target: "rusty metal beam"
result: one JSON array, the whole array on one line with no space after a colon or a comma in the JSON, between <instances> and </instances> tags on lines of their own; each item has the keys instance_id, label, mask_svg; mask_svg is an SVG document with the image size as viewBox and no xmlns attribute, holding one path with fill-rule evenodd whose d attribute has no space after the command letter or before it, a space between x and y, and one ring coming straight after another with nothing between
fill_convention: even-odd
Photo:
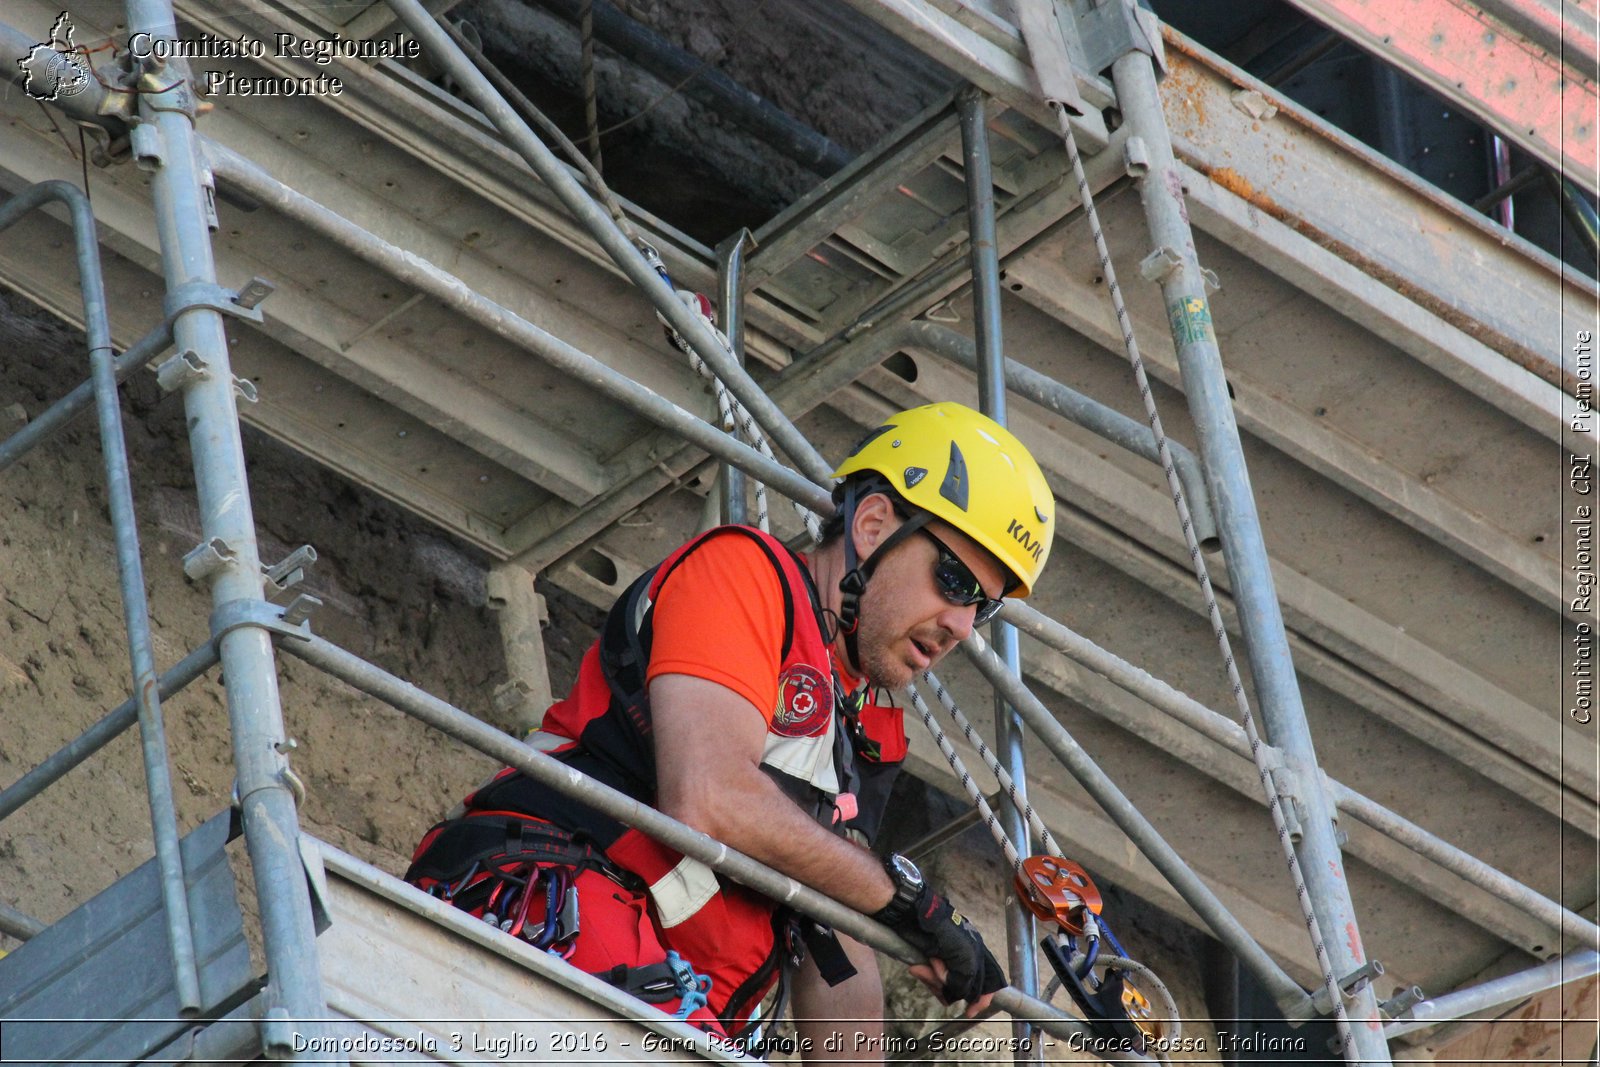
<instances>
[{"instance_id":1,"label":"rusty metal beam","mask_svg":"<svg viewBox=\"0 0 1600 1067\"><path fill-rule=\"evenodd\" d=\"M1400 5L1388 0L1290 0L1298 8L1486 122L1504 136L1593 192L1600 182L1596 167L1596 125L1600 115L1600 92L1593 75L1595 63L1595 18L1592 0L1563 4L1556 0L1497 0L1491 4L1458 0L1420 0Z\"/></svg>"},{"instance_id":2,"label":"rusty metal beam","mask_svg":"<svg viewBox=\"0 0 1600 1067\"><path fill-rule=\"evenodd\" d=\"M1162 88L1176 153L1184 163L1268 217L1276 219L1449 324L1559 388L1573 393L1577 380L1550 352L1558 349L1562 307L1592 307L1597 293L1592 281L1439 191L1167 26L1164 30L1170 72ZM1463 367L1460 371L1481 379L1488 371Z\"/></svg>"}]
</instances>

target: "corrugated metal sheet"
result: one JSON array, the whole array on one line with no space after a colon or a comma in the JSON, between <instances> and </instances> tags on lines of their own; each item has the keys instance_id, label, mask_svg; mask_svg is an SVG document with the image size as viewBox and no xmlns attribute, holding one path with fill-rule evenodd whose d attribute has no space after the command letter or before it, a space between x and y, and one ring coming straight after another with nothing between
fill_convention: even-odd
<instances>
[{"instance_id":1,"label":"corrugated metal sheet","mask_svg":"<svg viewBox=\"0 0 1600 1067\"><path fill-rule=\"evenodd\" d=\"M0 1056L15 1063L137 1062L193 1026L193 1021L180 1019L157 870L152 859L0 961ZM229 837L231 813L222 812L185 837L181 843L205 1014L224 1009L257 988L225 847ZM84 835L95 832L87 819L77 827Z\"/></svg>"}]
</instances>

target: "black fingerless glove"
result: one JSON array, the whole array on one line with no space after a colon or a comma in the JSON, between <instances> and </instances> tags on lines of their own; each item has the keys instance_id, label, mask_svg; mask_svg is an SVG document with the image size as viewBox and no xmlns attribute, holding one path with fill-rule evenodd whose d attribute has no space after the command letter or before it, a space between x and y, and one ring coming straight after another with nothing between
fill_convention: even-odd
<instances>
[{"instance_id":1,"label":"black fingerless glove","mask_svg":"<svg viewBox=\"0 0 1600 1067\"><path fill-rule=\"evenodd\" d=\"M947 899L930 886L924 886L909 909L892 903L874 916L928 957L940 959L948 969L942 996L948 1004L958 1001L971 1002L986 994L1000 990L1008 984L1004 972L973 925L950 905Z\"/></svg>"}]
</instances>

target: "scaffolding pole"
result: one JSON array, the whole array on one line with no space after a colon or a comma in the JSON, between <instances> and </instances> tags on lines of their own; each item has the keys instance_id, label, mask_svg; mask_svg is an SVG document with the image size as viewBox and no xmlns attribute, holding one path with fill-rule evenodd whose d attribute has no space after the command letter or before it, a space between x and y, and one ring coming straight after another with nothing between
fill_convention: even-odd
<instances>
[{"instance_id":1,"label":"scaffolding pole","mask_svg":"<svg viewBox=\"0 0 1600 1067\"><path fill-rule=\"evenodd\" d=\"M736 360L743 366L745 359L743 316L743 290L744 268L747 249L753 247L753 236L749 230L742 228L719 244L716 250L718 261L718 302L716 310L721 322L721 326ZM722 500L722 521L731 524L747 524L749 520L747 493L748 477L737 466L724 462L721 466L719 484Z\"/></svg>"},{"instance_id":2,"label":"scaffolding pole","mask_svg":"<svg viewBox=\"0 0 1600 1067\"><path fill-rule=\"evenodd\" d=\"M829 493L814 482L740 442L676 404L475 291L444 270L380 238L280 182L244 156L215 142L206 142L207 154L217 175L264 204L322 234L360 258L478 322L565 373L573 376L714 456L729 461L814 510L832 514Z\"/></svg>"},{"instance_id":3,"label":"scaffolding pole","mask_svg":"<svg viewBox=\"0 0 1600 1067\"><path fill-rule=\"evenodd\" d=\"M193 81L183 60L168 64L152 57L136 72L140 123L134 128L133 155L149 174L174 340L179 352L192 354L198 372L187 375L182 388L202 526L202 546L185 559L186 573L210 584L213 607L264 602L261 567L246 473L230 358L209 231L215 215L207 177L197 153ZM257 895L269 978L261 1041L269 1057L295 1059L294 1036L318 1032L326 1010L314 940L311 905L299 847L299 831L271 639L260 625L244 625L213 633L223 668L236 768L236 788ZM127 0L128 33L177 40L171 0Z\"/></svg>"},{"instance_id":4,"label":"scaffolding pole","mask_svg":"<svg viewBox=\"0 0 1600 1067\"><path fill-rule=\"evenodd\" d=\"M983 93L969 86L957 95L966 191L980 410L1002 426L1006 424L1006 392L994 191ZM1023 725L1015 710L998 691L994 695L995 751L1015 787L1014 803L1002 805L999 814L1005 834L1025 855L1033 852L1031 833L1019 806L1026 801L1026 773ZM1005 907L1009 969L1013 985L1032 996L1038 989L1035 916L1012 894ZM999 619L990 626L990 641L1008 670L1020 678L1020 656L1016 629ZM1031 1042L1031 1029L1025 1021L1012 1021L1018 1052L1015 1060L1039 1062L1043 1049Z\"/></svg>"},{"instance_id":5,"label":"scaffolding pole","mask_svg":"<svg viewBox=\"0 0 1600 1067\"><path fill-rule=\"evenodd\" d=\"M4 471L45 440L95 403L95 387L92 379L81 383L0 444L0 472ZM119 384L171 345L171 325L164 321L113 360L113 376Z\"/></svg>"},{"instance_id":6,"label":"scaffolding pole","mask_svg":"<svg viewBox=\"0 0 1600 1067\"><path fill-rule=\"evenodd\" d=\"M52 200L67 207L72 224L91 371L91 387L97 412L125 624L155 851L179 1013L190 1018L202 1009L194 939L179 840L158 683L155 670L148 608L112 348L106 295L93 214L85 192L62 181L47 181L29 188L0 207L0 230L7 229L25 214ZM56 406L63 411L69 407L64 401Z\"/></svg>"},{"instance_id":7,"label":"scaffolding pole","mask_svg":"<svg viewBox=\"0 0 1600 1067\"><path fill-rule=\"evenodd\" d=\"M138 701L131 697L0 793L0 820L7 818L25 804L124 732L138 720ZM197 648L158 678L158 691L162 700L172 696L216 664L218 660L213 644L208 643Z\"/></svg>"},{"instance_id":8,"label":"scaffolding pole","mask_svg":"<svg viewBox=\"0 0 1600 1067\"><path fill-rule=\"evenodd\" d=\"M1191 417L1196 428L1256 690L1271 741L1281 749L1295 785L1294 803L1304 832L1296 848L1307 889L1340 988L1367 963L1336 837L1336 812L1324 789L1299 689L1210 314L1205 285L1182 195L1182 182L1161 105L1152 57L1136 50L1113 63L1113 79L1124 120L1148 152L1149 168L1137 181L1154 249L1146 264L1159 281L1169 317ZM1365 981L1347 997L1355 1059L1368 1064L1390 1064L1373 988Z\"/></svg>"},{"instance_id":9,"label":"scaffolding pole","mask_svg":"<svg viewBox=\"0 0 1600 1067\"><path fill-rule=\"evenodd\" d=\"M48 928L46 924L4 903L0 903L0 933L14 938L20 941L27 941L41 933Z\"/></svg>"},{"instance_id":10,"label":"scaffolding pole","mask_svg":"<svg viewBox=\"0 0 1600 1067\"><path fill-rule=\"evenodd\" d=\"M950 327L926 320L893 322L861 334L841 346L823 346L797 359L770 391L783 410L800 414L812 410L824 399L880 362L895 348L918 349L977 370L976 348L972 338ZM1008 358L1004 362L1008 388L1130 452L1159 464L1158 452L1148 426ZM572 514L560 528L544 533L519 553L518 560L534 569L565 554L638 506L641 501L667 485L669 480L657 466L636 473ZM1199 459L1180 443L1168 442L1175 465L1192 501L1195 530L1209 551L1218 545ZM670 470L682 470L691 444L676 440L662 462Z\"/></svg>"},{"instance_id":11,"label":"scaffolding pole","mask_svg":"<svg viewBox=\"0 0 1600 1067\"><path fill-rule=\"evenodd\" d=\"M1404 1012L1385 1029L1385 1036L1391 1039L1449 1021L1461 1019L1600 973L1600 954L1589 949L1549 960L1541 965L1419 1003Z\"/></svg>"},{"instance_id":12,"label":"scaffolding pole","mask_svg":"<svg viewBox=\"0 0 1600 1067\"><path fill-rule=\"evenodd\" d=\"M1149 427L1009 357L1002 361L1006 385L1010 390L1088 430L1119 447L1160 465L1159 451ZM976 371L979 365L978 353L972 340L953 328L927 320L914 320L895 327L894 344L918 348ZM1185 446L1169 439L1168 448L1189 502L1194 529L1203 550L1214 551L1220 546L1201 464L1193 452Z\"/></svg>"},{"instance_id":13,"label":"scaffolding pole","mask_svg":"<svg viewBox=\"0 0 1600 1067\"><path fill-rule=\"evenodd\" d=\"M974 634L961 644L964 652L989 682L1009 700L1036 735L1209 928L1257 979L1279 1007L1287 1010L1307 1000L1307 994L1275 962L1139 810L1018 677Z\"/></svg>"},{"instance_id":14,"label":"scaffolding pole","mask_svg":"<svg viewBox=\"0 0 1600 1067\"><path fill-rule=\"evenodd\" d=\"M1600 947L1600 927L1425 830L1373 800L1325 774L1323 778L1339 809L1382 835L1488 893L1517 913L1525 914L1557 936L1576 939L1586 946ZM1245 730L1237 723L1022 602L1008 602L1001 615L1041 643L1060 652L1177 722L1246 760L1253 758ZM1462 910L1461 915L1485 926L1484 912ZM1163 731L1146 739L1165 746L1172 737ZM1495 904L1483 909L1506 910Z\"/></svg>"},{"instance_id":15,"label":"scaffolding pole","mask_svg":"<svg viewBox=\"0 0 1600 1067\"><path fill-rule=\"evenodd\" d=\"M1558 940L1571 938L1589 950L1600 948L1600 926L1507 876L1483 861L1453 846L1399 815L1337 781L1324 777L1337 807L1363 823L1501 900L1511 907L1525 912L1548 927Z\"/></svg>"}]
</instances>

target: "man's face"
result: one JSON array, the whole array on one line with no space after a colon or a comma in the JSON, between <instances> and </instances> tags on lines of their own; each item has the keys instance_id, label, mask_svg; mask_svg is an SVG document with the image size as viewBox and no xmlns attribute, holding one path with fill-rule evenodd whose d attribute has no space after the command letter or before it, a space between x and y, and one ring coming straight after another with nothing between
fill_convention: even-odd
<instances>
[{"instance_id":1,"label":"man's face","mask_svg":"<svg viewBox=\"0 0 1600 1067\"><path fill-rule=\"evenodd\" d=\"M869 682L887 688L900 688L941 660L959 642L971 632L977 605L956 605L943 595L933 576L941 554L933 539L917 532L895 546L879 561L862 598L858 637L860 665ZM956 530L936 520L925 527L966 565L988 596L998 598L1003 590L1006 572L988 552Z\"/></svg>"}]
</instances>

